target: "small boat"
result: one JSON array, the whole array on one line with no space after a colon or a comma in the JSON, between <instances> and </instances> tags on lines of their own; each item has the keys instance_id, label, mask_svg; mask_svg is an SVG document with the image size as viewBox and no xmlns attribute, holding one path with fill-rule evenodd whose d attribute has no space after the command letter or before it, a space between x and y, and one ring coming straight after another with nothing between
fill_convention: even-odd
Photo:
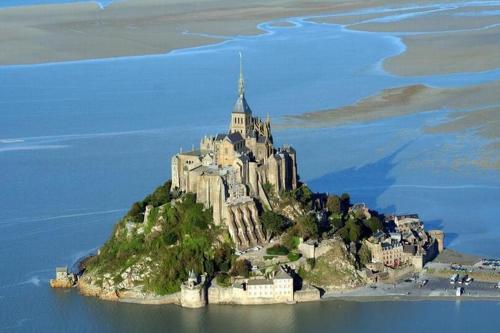
<instances>
[{"instance_id":1,"label":"small boat","mask_svg":"<svg viewBox=\"0 0 500 333\"><path fill-rule=\"evenodd\" d=\"M463 288L459 287L457 287L456 290L456 296L461 296L463 292Z\"/></svg>"}]
</instances>

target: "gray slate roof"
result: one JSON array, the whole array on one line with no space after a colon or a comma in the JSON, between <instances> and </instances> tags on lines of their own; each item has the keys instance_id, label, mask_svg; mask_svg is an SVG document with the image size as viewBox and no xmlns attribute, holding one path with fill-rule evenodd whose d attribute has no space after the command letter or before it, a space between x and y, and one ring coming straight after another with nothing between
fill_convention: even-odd
<instances>
[{"instance_id":1,"label":"gray slate roof","mask_svg":"<svg viewBox=\"0 0 500 333\"><path fill-rule=\"evenodd\" d=\"M244 140L241 134L242 133L236 132L230 134L228 134L227 137L228 138L230 142L235 143Z\"/></svg>"},{"instance_id":2,"label":"gray slate roof","mask_svg":"<svg viewBox=\"0 0 500 333\"><path fill-rule=\"evenodd\" d=\"M268 279L250 279L247 283L247 285L272 285L273 283L273 281Z\"/></svg>"},{"instance_id":3,"label":"gray slate roof","mask_svg":"<svg viewBox=\"0 0 500 333\"><path fill-rule=\"evenodd\" d=\"M292 278L289 274L282 270L279 270L277 274L275 275L274 279L292 279Z\"/></svg>"},{"instance_id":4,"label":"gray slate roof","mask_svg":"<svg viewBox=\"0 0 500 333\"><path fill-rule=\"evenodd\" d=\"M250 113L252 112L246 100L244 95L240 95L237 100L235 104L233 109L233 113Z\"/></svg>"}]
</instances>

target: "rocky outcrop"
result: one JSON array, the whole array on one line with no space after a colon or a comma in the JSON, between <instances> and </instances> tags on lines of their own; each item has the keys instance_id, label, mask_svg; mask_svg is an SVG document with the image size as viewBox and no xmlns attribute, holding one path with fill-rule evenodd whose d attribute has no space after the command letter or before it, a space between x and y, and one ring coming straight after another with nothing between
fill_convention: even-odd
<instances>
[{"instance_id":1,"label":"rocky outcrop","mask_svg":"<svg viewBox=\"0 0 500 333\"><path fill-rule=\"evenodd\" d=\"M315 263L305 274L305 280L315 286L323 288L327 290L344 289L350 289L362 286L366 283L357 268L355 259L341 240L328 240L320 243L316 252L317 253Z\"/></svg>"},{"instance_id":2,"label":"rocky outcrop","mask_svg":"<svg viewBox=\"0 0 500 333\"><path fill-rule=\"evenodd\" d=\"M157 305L162 304L174 304L181 305L181 297L180 292L162 296L143 292L141 288L125 289L117 289L113 286L103 287L99 286L95 278L88 274L84 274L78 281L77 287L81 295L88 296L97 297L104 300L130 303L149 304Z\"/></svg>"},{"instance_id":3,"label":"rocky outcrop","mask_svg":"<svg viewBox=\"0 0 500 333\"><path fill-rule=\"evenodd\" d=\"M49 283L52 288L69 288L73 287L76 281L76 278L71 274L72 275L68 275L67 278L63 278L53 279L50 280Z\"/></svg>"}]
</instances>

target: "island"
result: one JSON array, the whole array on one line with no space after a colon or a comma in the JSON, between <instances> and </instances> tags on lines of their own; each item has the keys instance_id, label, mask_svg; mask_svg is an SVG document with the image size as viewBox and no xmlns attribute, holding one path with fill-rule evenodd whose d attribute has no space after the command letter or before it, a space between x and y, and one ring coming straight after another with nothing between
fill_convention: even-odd
<instances>
[{"instance_id":1,"label":"island","mask_svg":"<svg viewBox=\"0 0 500 333\"><path fill-rule=\"evenodd\" d=\"M255 304L294 303L318 300L329 297L440 296L461 296L474 279L489 281L484 290L473 295L484 297L497 297L496 281L499 272L475 272L472 265L483 265L484 261L476 260L470 263L469 274L455 274L458 267L451 265L466 257L444 249L444 233L439 230L426 230L418 214L393 214L385 216L362 203L352 203L349 194L314 193L300 180L297 164L297 152L289 145L275 147L269 117L262 119L254 116L245 96L245 82L241 62L237 99L231 112L228 132L202 138L198 148L179 152L171 158L171 178L144 199L133 204L128 212L116 225L109 240L94 254L80 261L78 271L70 273L66 267L56 268L56 279L50 281L53 288L77 287L81 294L108 300L149 304L178 304L187 308L196 308L211 304ZM448 257L448 261L431 263L436 258ZM435 288L424 288L433 283Z\"/></svg>"}]
</instances>

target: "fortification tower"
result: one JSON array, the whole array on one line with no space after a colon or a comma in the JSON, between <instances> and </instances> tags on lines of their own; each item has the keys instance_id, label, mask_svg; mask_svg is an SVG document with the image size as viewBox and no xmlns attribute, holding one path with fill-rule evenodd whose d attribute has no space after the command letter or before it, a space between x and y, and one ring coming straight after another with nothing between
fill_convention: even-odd
<instances>
[{"instance_id":1,"label":"fortification tower","mask_svg":"<svg viewBox=\"0 0 500 333\"><path fill-rule=\"evenodd\" d=\"M444 232L441 230L430 230L429 233L433 239L434 238L437 242L438 248L438 253L439 253L443 252L444 248Z\"/></svg>"}]
</instances>

